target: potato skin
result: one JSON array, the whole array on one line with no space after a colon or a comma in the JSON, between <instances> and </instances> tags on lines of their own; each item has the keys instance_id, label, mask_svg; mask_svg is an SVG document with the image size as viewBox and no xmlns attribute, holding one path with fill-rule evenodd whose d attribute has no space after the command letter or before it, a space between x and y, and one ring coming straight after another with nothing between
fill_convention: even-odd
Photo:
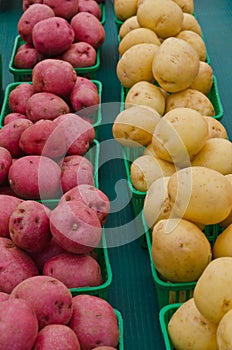
<instances>
[{"instance_id":1,"label":"potato skin","mask_svg":"<svg viewBox=\"0 0 232 350\"><path fill-rule=\"evenodd\" d=\"M21 83L14 88L9 94L9 97L8 102L11 112L14 112L26 115L26 108L27 100L34 94L34 90L32 84L26 83Z\"/></svg>"},{"instance_id":2,"label":"potato skin","mask_svg":"<svg viewBox=\"0 0 232 350\"><path fill-rule=\"evenodd\" d=\"M4 182L7 178L9 169L12 163L12 157L10 152L5 148L0 146L0 184L3 184Z\"/></svg>"}]
</instances>

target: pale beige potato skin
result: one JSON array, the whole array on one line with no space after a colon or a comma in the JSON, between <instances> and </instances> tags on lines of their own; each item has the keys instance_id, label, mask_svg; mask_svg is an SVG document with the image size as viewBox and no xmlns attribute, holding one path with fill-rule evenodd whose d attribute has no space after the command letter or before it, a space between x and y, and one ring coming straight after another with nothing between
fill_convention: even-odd
<instances>
[{"instance_id":1,"label":"pale beige potato skin","mask_svg":"<svg viewBox=\"0 0 232 350\"><path fill-rule=\"evenodd\" d=\"M153 75L155 79L164 90L172 93L175 92L181 91L189 87L198 74L200 63L199 57L195 49L186 41L182 39L175 37L169 37L161 43L152 63L152 69Z\"/></svg>"},{"instance_id":2,"label":"pale beige potato skin","mask_svg":"<svg viewBox=\"0 0 232 350\"><path fill-rule=\"evenodd\" d=\"M212 260L206 267L196 284L193 295L196 306L201 314L210 321L218 325L220 321L225 314L232 309L232 257L221 257Z\"/></svg>"},{"instance_id":3,"label":"pale beige potato skin","mask_svg":"<svg viewBox=\"0 0 232 350\"><path fill-rule=\"evenodd\" d=\"M143 192L146 192L154 181L160 177L169 176L175 172L175 166L172 164L150 155L142 155L134 160L131 165L130 172L131 181L136 190Z\"/></svg>"},{"instance_id":4,"label":"pale beige potato skin","mask_svg":"<svg viewBox=\"0 0 232 350\"><path fill-rule=\"evenodd\" d=\"M215 110L213 105L210 99L204 94L200 91L195 89L187 88L187 89L177 92L170 94L166 99L166 106L165 113L169 112L171 109L179 107L185 107L194 109L199 112L204 116L215 116Z\"/></svg>"},{"instance_id":5,"label":"pale beige potato skin","mask_svg":"<svg viewBox=\"0 0 232 350\"><path fill-rule=\"evenodd\" d=\"M194 12L194 0L172 0L177 4L178 4L184 13L188 13L193 14Z\"/></svg>"},{"instance_id":6,"label":"pale beige potato skin","mask_svg":"<svg viewBox=\"0 0 232 350\"><path fill-rule=\"evenodd\" d=\"M157 86L149 82L145 81L142 81L135 83L129 90L125 98L125 108L129 108L134 105L136 104L141 105L146 105L156 110L161 116L164 114L166 102L166 99L161 90L160 87Z\"/></svg>"},{"instance_id":7,"label":"pale beige potato skin","mask_svg":"<svg viewBox=\"0 0 232 350\"><path fill-rule=\"evenodd\" d=\"M176 35L181 31L183 19L183 12L177 4L171 0L159 0L153 1L149 0L144 2L138 6L137 13L137 19L141 27L149 28L155 32L159 38L163 38L163 39Z\"/></svg>"},{"instance_id":8,"label":"pale beige potato skin","mask_svg":"<svg viewBox=\"0 0 232 350\"><path fill-rule=\"evenodd\" d=\"M202 36L202 30L201 26L199 22L193 14L185 12L183 15L183 19L182 30L191 30L195 32L201 36Z\"/></svg>"},{"instance_id":9,"label":"pale beige potato skin","mask_svg":"<svg viewBox=\"0 0 232 350\"><path fill-rule=\"evenodd\" d=\"M187 108L175 108L164 115L158 123L154 131L152 139L152 145L156 154L162 159L174 163L179 168L191 165L191 159L201 150L208 138L208 125L207 123L201 114L193 109Z\"/></svg>"},{"instance_id":10,"label":"pale beige potato skin","mask_svg":"<svg viewBox=\"0 0 232 350\"><path fill-rule=\"evenodd\" d=\"M224 228L225 228L232 224L232 209L230 213L222 222L219 223L219 225ZM232 174L227 174L229 175L225 175L226 178L231 184L232 187Z\"/></svg>"},{"instance_id":11,"label":"pale beige potato skin","mask_svg":"<svg viewBox=\"0 0 232 350\"><path fill-rule=\"evenodd\" d=\"M132 16L136 15L137 9L137 0L114 0L113 4L116 17L120 20L123 21Z\"/></svg>"},{"instance_id":12,"label":"pale beige potato skin","mask_svg":"<svg viewBox=\"0 0 232 350\"><path fill-rule=\"evenodd\" d=\"M121 55L129 48L134 45L142 43L151 43L160 46L161 43L158 37L155 32L150 29L146 28L138 28L132 30L123 37L119 43L118 48L119 54Z\"/></svg>"},{"instance_id":13,"label":"pale beige potato skin","mask_svg":"<svg viewBox=\"0 0 232 350\"><path fill-rule=\"evenodd\" d=\"M209 138L205 143L201 150L194 157L191 162L191 166L204 166L216 170L222 174L225 175L232 173L232 144L230 140L222 138Z\"/></svg>"},{"instance_id":14,"label":"pale beige potato skin","mask_svg":"<svg viewBox=\"0 0 232 350\"><path fill-rule=\"evenodd\" d=\"M140 28L140 26L137 20L137 14L126 19L122 24L119 29L119 36L121 40L127 33L128 33L132 30L139 28Z\"/></svg>"},{"instance_id":15,"label":"pale beige potato skin","mask_svg":"<svg viewBox=\"0 0 232 350\"><path fill-rule=\"evenodd\" d=\"M179 350L218 350L217 341L217 326L213 323L209 322L206 318L201 315L196 306L193 298L191 298L184 302L174 313L171 317L168 323L168 333L171 341L175 348Z\"/></svg>"},{"instance_id":16,"label":"pale beige potato skin","mask_svg":"<svg viewBox=\"0 0 232 350\"><path fill-rule=\"evenodd\" d=\"M151 143L147 145L144 150L144 155L151 155L157 157L158 157L158 156L155 151L152 145L152 143Z\"/></svg>"},{"instance_id":17,"label":"pale beige potato skin","mask_svg":"<svg viewBox=\"0 0 232 350\"><path fill-rule=\"evenodd\" d=\"M160 220L169 218L171 212L171 208L170 201L168 195L167 185L170 177L161 177L153 182L149 188L145 196L143 209L144 215L145 220L148 227L151 228Z\"/></svg>"},{"instance_id":18,"label":"pale beige potato skin","mask_svg":"<svg viewBox=\"0 0 232 350\"><path fill-rule=\"evenodd\" d=\"M231 331L232 319L232 310L230 310L223 316L218 325L217 330L217 334L216 332L217 337L218 349L221 350L232 350L232 335Z\"/></svg>"},{"instance_id":19,"label":"pale beige potato skin","mask_svg":"<svg viewBox=\"0 0 232 350\"><path fill-rule=\"evenodd\" d=\"M145 146L151 143L152 136L155 128L157 124L161 118L158 112L153 109L146 106L139 105L135 105L130 108L125 109L118 114L115 119L113 124L112 131L115 140L124 146L134 147Z\"/></svg>"},{"instance_id":20,"label":"pale beige potato skin","mask_svg":"<svg viewBox=\"0 0 232 350\"><path fill-rule=\"evenodd\" d=\"M200 223L206 225L216 224L224 220L230 213L232 209L232 188L231 184L227 178L219 172L209 168L200 166L192 166L176 171L170 178L168 185L168 190L171 202L173 203L173 209L176 215L190 221Z\"/></svg>"},{"instance_id":21,"label":"pale beige potato skin","mask_svg":"<svg viewBox=\"0 0 232 350\"><path fill-rule=\"evenodd\" d=\"M120 58L117 63L116 70L117 76L122 85L126 88L130 88L136 83L143 80L151 82L155 81L152 71L152 65L153 59L157 52L160 46L154 44L148 43L142 43L134 45L127 50Z\"/></svg>"},{"instance_id":22,"label":"pale beige potato skin","mask_svg":"<svg viewBox=\"0 0 232 350\"><path fill-rule=\"evenodd\" d=\"M154 226L152 232L152 259L157 270L165 280L172 282L180 282L180 283L196 281L200 276L212 258L211 246L204 233L194 224L186 220L178 218L169 218L158 221Z\"/></svg>"},{"instance_id":23,"label":"pale beige potato skin","mask_svg":"<svg viewBox=\"0 0 232 350\"><path fill-rule=\"evenodd\" d=\"M225 228L217 237L215 242L213 246L213 257L214 259L220 257L232 257L232 224L231 224Z\"/></svg>"},{"instance_id":24,"label":"pale beige potato skin","mask_svg":"<svg viewBox=\"0 0 232 350\"><path fill-rule=\"evenodd\" d=\"M217 119L210 116L204 116L208 124L209 138L220 137L226 139L228 138L227 130L226 129L222 123L218 120Z\"/></svg>"},{"instance_id":25,"label":"pale beige potato skin","mask_svg":"<svg viewBox=\"0 0 232 350\"><path fill-rule=\"evenodd\" d=\"M213 84L213 69L211 65L206 62L202 61L200 61L200 65L199 70L197 75L193 81L189 88L191 88L197 90L198 90L204 94L207 95L209 94L212 88Z\"/></svg>"},{"instance_id":26,"label":"pale beige potato skin","mask_svg":"<svg viewBox=\"0 0 232 350\"><path fill-rule=\"evenodd\" d=\"M186 41L187 42L195 49L201 61L206 61L207 57L207 52L205 43L201 36L195 32L191 30L183 30L175 37Z\"/></svg>"}]
</instances>

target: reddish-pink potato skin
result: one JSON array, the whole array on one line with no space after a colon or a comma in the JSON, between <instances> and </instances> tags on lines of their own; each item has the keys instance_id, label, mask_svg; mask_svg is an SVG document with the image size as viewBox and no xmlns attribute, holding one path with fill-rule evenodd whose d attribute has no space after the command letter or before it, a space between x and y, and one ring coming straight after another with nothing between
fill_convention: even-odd
<instances>
[{"instance_id":1,"label":"reddish-pink potato skin","mask_svg":"<svg viewBox=\"0 0 232 350\"><path fill-rule=\"evenodd\" d=\"M13 162L9 170L8 179L10 186L17 196L23 199L45 199L60 198L60 182L61 170L57 163L53 160L47 157L34 155L30 155L19 158Z\"/></svg>"},{"instance_id":2,"label":"reddish-pink potato skin","mask_svg":"<svg viewBox=\"0 0 232 350\"><path fill-rule=\"evenodd\" d=\"M20 118L21 119L27 119L27 116L23 114L15 112L10 112L12 113L8 113L4 118L3 125L5 125L12 121L16 121L15 120Z\"/></svg>"},{"instance_id":3,"label":"reddish-pink potato skin","mask_svg":"<svg viewBox=\"0 0 232 350\"><path fill-rule=\"evenodd\" d=\"M11 111L12 112L14 112L26 115L26 104L28 99L34 94L34 90L32 84L26 83L20 83L20 84L16 86L13 90L10 91L8 100L8 104Z\"/></svg>"},{"instance_id":4,"label":"reddish-pink potato skin","mask_svg":"<svg viewBox=\"0 0 232 350\"><path fill-rule=\"evenodd\" d=\"M83 255L68 253L64 253L52 258L45 263L43 270L43 274L46 275L51 276L60 280L69 288L89 287L93 287L101 285L103 281L100 264L92 257L88 255Z\"/></svg>"},{"instance_id":5,"label":"reddish-pink potato skin","mask_svg":"<svg viewBox=\"0 0 232 350\"><path fill-rule=\"evenodd\" d=\"M92 14L100 20L101 20L102 16L102 13L100 8L97 2L98 1L92 0L79 0L78 11L79 12L88 12Z\"/></svg>"},{"instance_id":6,"label":"reddish-pink potato skin","mask_svg":"<svg viewBox=\"0 0 232 350\"><path fill-rule=\"evenodd\" d=\"M25 48L20 48L15 55L13 65L14 63L14 67L18 69L33 69L34 66L39 62L44 59L44 55L43 55L37 51L34 47L23 47Z\"/></svg>"},{"instance_id":7,"label":"reddish-pink potato skin","mask_svg":"<svg viewBox=\"0 0 232 350\"><path fill-rule=\"evenodd\" d=\"M55 16L42 20L34 25L32 32L32 39L35 49L48 57L60 55L61 54L70 47L74 40L75 34L73 29L67 20L61 17Z\"/></svg>"},{"instance_id":8,"label":"reddish-pink potato skin","mask_svg":"<svg viewBox=\"0 0 232 350\"><path fill-rule=\"evenodd\" d=\"M31 5L35 3L39 3L42 4L43 2L43 0L23 0L22 8L24 12L30 5Z\"/></svg>"},{"instance_id":9,"label":"reddish-pink potato skin","mask_svg":"<svg viewBox=\"0 0 232 350\"><path fill-rule=\"evenodd\" d=\"M26 301L22 300L9 298L8 300L0 302L0 314L4 317L1 317L0 322L0 348L6 350L31 350L36 339L38 334L38 321L35 313Z\"/></svg>"},{"instance_id":10,"label":"reddish-pink potato skin","mask_svg":"<svg viewBox=\"0 0 232 350\"><path fill-rule=\"evenodd\" d=\"M4 147L1 147L0 145L0 185L4 183L8 176L8 172L10 167L12 163L12 157L10 152Z\"/></svg>"},{"instance_id":11,"label":"reddish-pink potato skin","mask_svg":"<svg viewBox=\"0 0 232 350\"><path fill-rule=\"evenodd\" d=\"M101 347L96 347L93 349L91 350L117 350L117 348L109 346L99 346Z\"/></svg>"},{"instance_id":12,"label":"reddish-pink potato skin","mask_svg":"<svg viewBox=\"0 0 232 350\"><path fill-rule=\"evenodd\" d=\"M0 293L0 302L4 301L9 299L10 295L9 293L1 292Z\"/></svg>"},{"instance_id":13,"label":"reddish-pink potato skin","mask_svg":"<svg viewBox=\"0 0 232 350\"><path fill-rule=\"evenodd\" d=\"M28 303L36 313L38 320L40 330L44 327L49 324L67 324L71 317L73 309L72 300L72 295L69 289L60 281L54 278L47 276L43 276L39 275L27 279L22 282L15 287L11 293L11 298L19 298L23 299L28 302Z\"/></svg>"},{"instance_id":14,"label":"reddish-pink potato skin","mask_svg":"<svg viewBox=\"0 0 232 350\"><path fill-rule=\"evenodd\" d=\"M96 187L91 185L85 184L81 184L79 185L74 187L65 193L63 195L60 199L59 203L62 203L64 201L81 200L88 206L96 212L100 221L102 225L106 222L110 209L110 203L109 199L106 194Z\"/></svg>"},{"instance_id":15,"label":"reddish-pink potato skin","mask_svg":"<svg viewBox=\"0 0 232 350\"><path fill-rule=\"evenodd\" d=\"M87 108L91 107L89 111L90 112L94 112L95 110L97 111L98 106L100 102L100 96L98 92L98 91L88 84L82 83L84 84L75 84L75 85L70 95L70 102L71 106L74 111L80 111L86 108Z\"/></svg>"},{"instance_id":16,"label":"reddish-pink potato skin","mask_svg":"<svg viewBox=\"0 0 232 350\"><path fill-rule=\"evenodd\" d=\"M81 350L79 342L77 337L74 331L69 327L65 325L55 324L45 326L41 331L40 329L38 336L34 345L33 350L53 350L51 349L58 350Z\"/></svg>"},{"instance_id":17,"label":"reddish-pink potato skin","mask_svg":"<svg viewBox=\"0 0 232 350\"><path fill-rule=\"evenodd\" d=\"M73 201L60 204L51 212L50 219L50 229L52 234L60 246L66 250L71 253L78 254L84 254L88 253L94 249L100 242L102 233L102 229L101 224L98 218L96 213L82 202L80 201Z\"/></svg>"},{"instance_id":18,"label":"reddish-pink potato skin","mask_svg":"<svg viewBox=\"0 0 232 350\"><path fill-rule=\"evenodd\" d=\"M0 291L7 293L11 293L14 288L20 283L26 279L30 277L38 275L38 270L33 260L29 256L26 252L16 246L12 241L12 240L4 237L0 237Z\"/></svg>"},{"instance_id":19,"label":"reddish-pink potato skin","mask_svg":"<svg viewBox=\"0 0 232 350\"><path fill-rule=\"evenodd\" d=\"M68 20L70 19L77 13L79 4L79 0L65 0L61 1L53 0L43 0L43 3L49 5L47 6L51 6L56 16L61 17L62 17Z\"/></svg>"},{"instance_id":20,"label":"reddish-pink potato skin","mask_svg":"<svg viewBox=\"0 0 232 350\"><path fill-rule=\"evenodd\" d=\"M88 43L83 41L84 42L76 42L74 43L62 54L61 59L62 59L70 63L73 67L77 68L90 67L95 65L96 61L96 57L97 55L96 50L92 45Z\"/></svg>"},{"instance_id":21,"label":"reddish-pink potato skin","mask_svg":"<svg viewBox=\"0 0 232 350\"><path fill-rule=\"evenodd\" d=\"M40 251L44 249L48 244L52 236L50 231L49 222L49 209L39 202L30 200L26 200L19 204L15 209L11 215L9 222L9 226L10 236L15 245L23 249L27 252L31 253Z\"/></svg>"},{"instance_id":22,"label":"reddish-pink potato skin","mask_svg":"<svg viewBox=\"0 0 232 350\"><path fill-rule=\"evenodd\" d=\"M71 63L60 59L52 58L47 58L37 63L34 67L32 71L32 81L35 92L49 92L57 95L61 97L69 96L75 84L77 77L77 75Z\"/></svg>"},{"instance_id":23,"label":"reddish-pink potato skin","mask_svg":"<svg viewBox=\"0 0 232 350\"><path fill-rule=\"evenodd\" d=\"M55 14L51 7L48 6L43 4L39 4L37 3L38 4L33 4L27 9L23 12L18 21L18 25L17 26L18 32L22 39L27 43L32 43L32 31L35 24L42 20L55 16Z\"/></svg>"},{"instance_id":24,"label":"reddish-pink potato skin","mask_svg":"<svg viewBox=\"0 0 232 350\"><path fill-rule=\"evenodd\" d=\"M76 333L80 343L82 350L90 350L97 346L101 346L105 345L109 346L116 347L119 341L119 329L118 325L117 318L111 305L105 300L93 295L82 294L77 296L73 297L73 311L71 319L68 324L74 331Z\"/></svg>"},{"instance_id":25,"label":"reddish-pink potato skin","mask_svg":"<svg viewBox=\"0 0 232 350\"><path fill-rule=\"evenodd\" d=\"M75 35L75 40L76 42L80 41L84 41L89 43L90 44L96 49L102 46L105 40L105 31L104 27L101 23L98 18L96 18L93 14L86 12L80 12L71 18L71 25L74 31Z\"/></svg>"},{"instance_id":26,"label":"reddish-pink potato skin","mask_svg":"<svg viewBox=\"0 0 232 350\"><path fill-rule=\"evenodd\" d=\"M22 199L20 199L15 196L4 194L0 194L0 237L5 237L10 238L9 229L9 220L12 213L17 206L18 205L22 202Z\"/></svg>"},{"instance_id":27,"label":"reddish-pink potato skin","mask_svg":"<svg viewBox=\"0 0 232 350\"><path fill-rule=\"evenodd\" d=\"M67 192L67 191L76 186L82 184L87 184L94 185L94 171L92 163L86 158L84 156L76 155L72 155L64 157L61 168L61 185L63 193Z\"/></svg>"}]
</instances>

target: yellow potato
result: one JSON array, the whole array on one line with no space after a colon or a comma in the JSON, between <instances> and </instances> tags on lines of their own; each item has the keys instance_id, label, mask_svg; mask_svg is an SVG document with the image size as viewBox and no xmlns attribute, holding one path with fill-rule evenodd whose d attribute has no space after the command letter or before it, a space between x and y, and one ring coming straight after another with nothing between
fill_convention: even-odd
<instances>
[{"instance_id":1,"label":"yellow potato","mask_svg":"<svg viewBox=\"0 0 232 350\"><path fill-rule=\"evenodd\" d=\"M142 43L151 43L159 46L161 44L160 41L155 32L147 28L138 28L132 30L123 37L119 43L118 48L119 54L121 55L129 48L134 45Z\"/></svg>"},{"instance_id":2,"label":"yellow potato","mask_svg":"<svg viewBox=\"0 0 232 350\"><path fill-rule=\"evenodd\" d=\"M133 147L144 146L148 145L151 141L154 130L157 124L161 117L155 110L150 108L146 106L139 105L135 105L129 109L125 109L118 114L115 119L112 130L115 140L121 144L125 146Z\"/></svg>"},{"instance_id":3,"label":"yellow potato","mask_svg":"<svg viewBox=\"0 0 232 350\"><path fill-rule=\"evenodd\" d=\"M114 0L114 9L116 17L120 20L123 21L132 16L136 15L137 9L137 0Z\"/></svg>"},{"instance_id":4,"label":"yellow potato","mask_svg":"<svg viewBox=\"0 0 232 350\"><path fill-rule=\"evenodd\" d=\"M124 21L120 27L119 32L119 36L121 40L127 33L128 33L132 30L138 28L140 28L140 26L137 20L137 15L135 15L128 18Z\"/></svg>"},{"instance_id":5,"label":"yellow potato","mask_svg":"<svg viewBox=\"0 0 232 350\"><path fill-rule=\"evenodd\" d=\"M218 324L222 318L226 313L232 309L232 257L220 257L211 261L206 267L196 284L193 295L196 306L201 314L207 319L211 322Z\"/></svg>"},{"instance_id":6,"label":"yellow potato","mask_svg":"<svg viewBox=\"0 0 232 350\"><path fill-rule=\"evenodd\" d=\"M218 349L221 350L231 350L232 348L232 334L231 330L232 324L232 310L229 310L222 318L219 323L217 329L217 339Z\"/></svg>"},{"instance_id":7,"label":"yellow potato","mask_svg":"<svg viewBox=\"0 0 232 350\"><path fill-rule=\"evenodd\" d=\"M207 123L201 114L193 109L187 108L175 108L164 115L158 123L154 131L152 139L152 145L156 154L162 159L169 161L175 164L177 168L191 165L190 161L202 148L208 139L208 127Z\"/></svg>"},{"instance_id":8,"label":"yellow potato","mask_svg":"<svg viewBox=\"0 0 232 350\"><path fill-rule=\"evenodd\" d=\"M230 213L232 209L232 186L228 179L223 175L217 171L206 167L194 166L178 170L171 176L168 185L169 196L173 205L173 209L177 216L190 221L201 223L205 225L216 224L224 220Z\"/></svg>"},{"instance_id":9,"label":"yellow potato","mask_svg":"<svg viewBox=\"0 0 232 350\"><path fill-rule=\"evenodd\" d=\"M210 99L204 94L200 91L195 89L187 88L185 90L170 94L167 98L166 101L166 107L165 111L166 113L172 109L174 108L181 107L185 107L194 109L201 113L204 116L215 116L215 110L213 105Z\"/></svg>"},{"instance_id":10,"label":"yellow potato","mask_svg":"<svg viewBox=\"0 0 232 350\"><path fill-rule=\"evenodd\" d=\"M134 160L131 165L130 171L131 181L133 185L137 190L142 192L146 192L153 182L160 177L169 176L175 172L175 168L173 164L164 161L158 158L154 157L150 155L142 155Z\"/></svg>"},{"instance_id":11,"label":"yellow potato","mask_svg":"<svg viewBox=\"0 0 232 350\"><path fill-rule=\"evenodd\" d=\"M190 30L195 32L201 36L202 36L202 31L201 26L199 22L193 14L184 12L186 13L183 14L183 19L182 30Z\"/></svg>"},{"instance_id":12,"label":"yellow potato","mask_svg":"<svg viewBox=\"0 0 232 350\"><path fill-rule=\"evenodd\" d=\"M196 281L200 276L210 261L212 257L211 247L209 242L204 233L194 224L186 220L178 218L171 218L158 221L154 226L152 232L152 259L157 270L165 280L172 282L189 282Z\"/></svg>"},{"instance_id":13,"label":"yellow potato","mask_svg":"<svg viewBox=\"0 0 232 350\"><path fill-rule=\"evenodd\" d=\"M167 185L170 177L161 177L153 182L149 188L146 194L144 201L144 208L143 206L144 216L145 220L148 227L152 228L156 222L163 219L167 219L170 215L171 211L170 201L168 195Z\"/></svg>"},{"instance_id":14,"label":"yellow potato","mask_svg":"<svg viewBox=\"0 0 232 350\"><path fill-rule=\"evenodd\" d=\"M189 88L195 89L200 91L206 95L208 95L210 92L212 88L213 84L213 71L212 66L207 63L208 62L200 61L200 65L199 70L197 75L193 81Z\"/></svg>"},{"instance_id":15,"label":"yellow potato","mask_svg":"<svg viewBox=\"0 0 232 350\"><path fill-rule=\"evenodd\" d=\"M162 42L158 49L157 53L154 57L152 64L152 70L154 77L161 87L165 90L169 92L176 92L181 91L189 87L197 75L199 70L200 61L197 53L193 47L190 44L183 40L175 37L170 37Z\"/></svg>"},{"instance_id":16,"label":"yellow potato","mask_svg":"<svg viewBox=\"0 0 232 350\"><path fill-rule=\"evenodd\" d=\"M179 350L218 350L217 341L217 326L213 323L208 321L199 311L196 306L193 298L190 299L181 304L179 308L174 312L170 319L168 323L168 333L171 341L175 348Z\"/></svg>"},{"instance_id":17,"label":"yellow potato","mask_svg":"<svg viewBox=\"0 0 232 350\"><path fill-rule=\"evenodd\" d=\"M187 42L195 49L201 61L206 61L207 55L206 46L204 41L200 35L193 31L189 30L183 30L175 37L186 41Z\"/></svg>"},{"instance_id":18,"label":"yellow potato","mask_svg":"<svg viewBox=\"0 0 232 350\"><path fill-rule=\"evenodd\" d=\"M219 257L228 256L232 257L232 224L231 224L223 230L223 232L218 235L215 242L213 246L213 257L214 259Z\"/></svg>"},{"instance_id":19,"label":"yellow potato","mask_svg":"<svg viewBox=\"0 0 232 350\"><path fill-rule=\"evenodd\" d=\"M148 147L145 147L144 151L144 155L151 155L157 157L158 157L158 156L155 151L152 145L152 143L151 143L146 146Z\"/></svg>"},{"instance_id":20,"label":"yellow potato","mask_svg":"<svg viewBox=\"0 0 232 350\"><path fill-rule=\"evenodd\" d=\"M208 124L209 138L219 137L227 139L228 138L227 131L223 124L218 120L217 119L210 116L204 116Z\"/></svg>"},{"instance_id":21,"label":"yellow potato","mask_svg":"<svg viewBox=\"0 0 232 350\"><path fill-rule=\"evenodd\" d=\"M232 224L232 209L231 211L227 217L221 222L219 223L221 227L225 228ZM232 174L227 174L229 175L225 175L226 179L231 183L232 186Z\"/></svg>"},{"instance_id":22,"label":"yellow potato","mask_svg":"<svg viewBox=\"0 0 232 350\"><path fill-rule=\"evenodd\" d=\"M153 59L157 52L159 46L154 44L148 43L143 43L134 45L127 50L121 57L118 61L116 68L117 76L122 85L126 88L130 88L136 83L143 80L151 82L155 81L152 71L152 65Z\"/></svg>"},{"instance_id":23,"label":"yellow potato","mask_svg":"<svg viewBox=\"0 0 232 350\"><path fill-rule=\"evenodd\" d=\"M160 88L160 87L157 86L149 82L145 81L142 81L135 83L129 90L126 96L125 101L125 108L128 108L136 104L141 105L146 105L154 109L161 115L163 115L165 108L166 100Z\"/></svg>"},{"instance_id":24,"label":"yellow potato","mask_svg":"<svg viewBox=\"0 0 232 350\"><path fill-rule=\"evenodd\" d=\"M194 0L172 0L177 4L178 4L184 13L188 13L193 14L194 12Z\"/></svg>"},{"instance_id":25,"label":"yellow potato","mask_svg":"<svg viewBox=\"0 0 232 350\"><path fill-rule=\"evenodd\" d=\"M203 147L198 154L195 155L191 162L192 166L204 166L216 170L224 175L232 173L232 143L228 139L220 138L209 138L205 143Z\"/></svg>"},{"instance_id":26,"label":"yellow potato","mask_svg":"<svg viewBox=\"0 0 232 350\"><path fill-rule=\"evenodd\" d=\"M149 28L155 32L159 38L166 38L177 35L180 31L182 27L183 17L183 12L177 4L171 0L158 0L154 1L145 1L141 4L139 6L137 10L137 19L141 27Z\"/></svg>"}]
</instances>

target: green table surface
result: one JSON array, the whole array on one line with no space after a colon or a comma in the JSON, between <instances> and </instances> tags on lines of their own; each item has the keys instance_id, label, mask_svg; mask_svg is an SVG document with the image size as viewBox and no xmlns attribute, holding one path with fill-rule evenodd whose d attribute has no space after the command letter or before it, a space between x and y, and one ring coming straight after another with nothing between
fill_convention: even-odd
<instances>
[{"instance_id":1,"label":"green table surface","mask_svg":"<svg viewBox=\"0 0 232 350\"><path fill-rule=\"evenodd\" d=\"M98 139L101 143L100 162L99 172L100 188L107 194L111 201L111 211L106 224L107 243L113 247L109 248L109 253L113 276L113 281L108 294L108 301L123 314L124 326L124 346L126 350L165 350L158 320L158 313L155 290L152 279L150 265L147 250L142 248L140 238L133 239L143 232L140 223L134 222L129 193L127 189L125 170L120 147L112 138L112 124L119 110L120 94L120 85L116 73L116 66L118 58L117 43L117 27L114 20L113 5L111 0L106 0L106 21L104 25L106 32L106 39L101 51L101 68L95 77L103 83L102 102L102 125L99 129ZM224 111L224 115L221 121L226 127L230 140L232 136L231 94L232 74L231 64L232 50L232 0L195 0L195 12L202 29L211 65L217 78L220 96ZM0 0L0 51L2 58L2 80L3 94L7 84L13 82L13 76L9 73L8 66L15 37L17 33L17 23L22 11L22 1ZM115 240L122 243L114 246Z\"/></svg>"}]
</instances>

